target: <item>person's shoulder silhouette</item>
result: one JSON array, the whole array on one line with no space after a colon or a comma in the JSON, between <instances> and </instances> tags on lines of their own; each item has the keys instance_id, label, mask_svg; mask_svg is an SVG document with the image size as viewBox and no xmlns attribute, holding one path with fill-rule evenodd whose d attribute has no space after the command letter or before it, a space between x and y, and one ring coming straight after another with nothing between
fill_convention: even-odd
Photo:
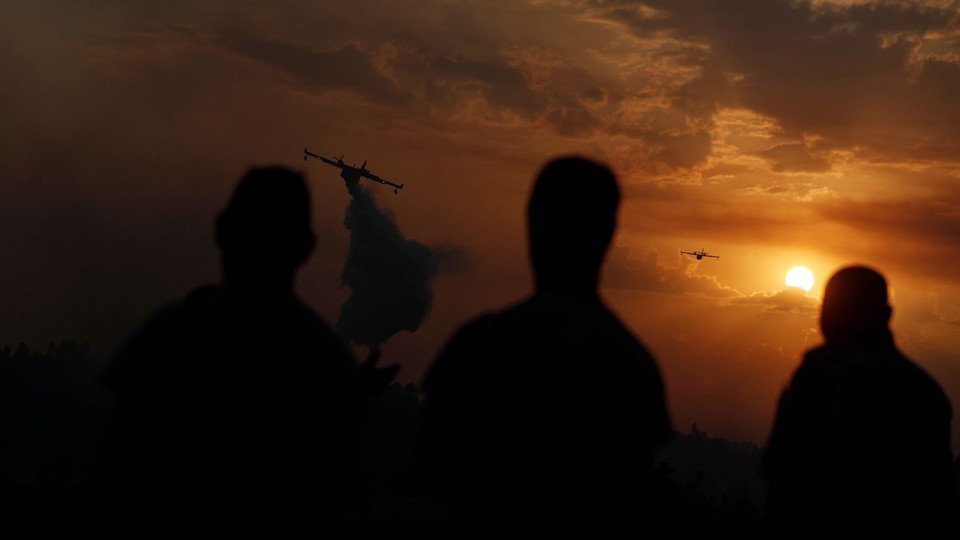
<instances>
[{"instance_id":1,"label":"person's shoulder silhouette","mask_svg":"<svg viewBox=\"0 0 960 540\"><path fill-rule=\"evenodd\" d=\"M252 168L240 181L224 211L216 219L216 239L221 255L222 283L197 288L181 300L156 311L132 336L101 376L115 403L99 452L96 467L100 496L133 512L175 516L213 514L285 515L337 516L345 513L362 427L365 400L355 357L331 326L297 298L293 290L296 271L308 258L314 246L308 188L301 174L282 167Z\"/></svg>"},{"instance_id":2,"label":"person's shoulder silhouette","mask_svg":"<svg viewBox=\"0 0 960 540\"><path fill-rule=\"evenodd\" d=\"M426 404L418 445L417 467L455 518L554 520L605 517L620 519L643 511L655 452L672 434L660 372L652 355L603 303L598 293L598 276L615 228L620 195L616 179L606 166L578 157L564 157L547 163L538 176L528 203L529 246L536 285L534 295L502 310L480 316L459 329L436 358L423 382Z\"/></svg>"},{"instance_id":3,"label":"person's shoulder silhouette","mask_svg":"<svg viewBox=\"0 0 960 540\"><path fill-rule=\"evenodd\" d=\"M858 266L843 268L831 277L824 291L820 322L825 344L807 352L780 399L776 418L764 456L760 474L769 484L764 516L772 533L818 530L827 525L849 531L917 530L931 531L949 527L957 531L957 482L952 469L953 455L950 446L951 405L938 383L897 348L888 325L892 311L888 301L886 279L873 269Z\"/></svg>"}]
</instances>

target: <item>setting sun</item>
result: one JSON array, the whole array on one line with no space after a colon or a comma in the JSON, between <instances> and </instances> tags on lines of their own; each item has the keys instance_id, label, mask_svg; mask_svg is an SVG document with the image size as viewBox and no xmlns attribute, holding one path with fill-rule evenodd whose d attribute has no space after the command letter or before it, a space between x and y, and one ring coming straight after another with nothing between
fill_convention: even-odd
<instances>
[{"instance_id":1,"label":"setting sun","mask_svg":"<svg viewBox=\"0 0 960 540\"><path fill-rule=\"evenodd\" d=\"M788 287L798 287L808 292L812 287L814 282L814 277L812 273L808 268L801 266L797 266L788 271L785 277L785 282Z\"/></svg>"}]
</instances>

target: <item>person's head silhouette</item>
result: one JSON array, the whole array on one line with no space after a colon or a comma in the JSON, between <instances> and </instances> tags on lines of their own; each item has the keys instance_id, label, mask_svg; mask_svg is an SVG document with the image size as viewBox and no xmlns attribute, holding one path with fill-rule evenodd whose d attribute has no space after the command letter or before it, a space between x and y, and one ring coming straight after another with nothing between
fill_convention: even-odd
<instances>
[{"instance_id":1,"label":"person's head silhouette","mask_svg":"<svg viewBox=\"0 0 960 540\"><path fill-rule=\"evenodd\" d=\"M887 290L887 283L884 277L873 269L860 266L851 266L839 270L831 277L826 286L821 310L820 325L827 344L834 345L856 344L861 345L877 344L888 339L890 335L888 326L892 311L888 303Z\"/></svg>"},{"instance_id":2,"label":"person's head silhouette","mask_svg":"<svg viewBox=\"0 0 960 540\"><path fill-rule=\"evenodd\" d=\"M528 205L529 246L537 290L541 292L558 292L568 294L595 294L601 265L608 249L616 226L620 192L616 177L606 166L582 157L569 156L556 159L548 163L538 175Z\"/></svg>"},{"instance_id":3,"label":"person's head silhouette","mask_svg":"<svg viewBox=\"0 0 960 540\"><path fill-rule=\"evenodd\" d=\"M221 212L216 221L216 241L221 251L223 280L225 286L256 290L279 291L292 290L294 273L307 260L315 244L315 236L312 230L309 190L302 174L280 166L251 168L238 184L225 210Z\"/></svg>"}]
</instances>

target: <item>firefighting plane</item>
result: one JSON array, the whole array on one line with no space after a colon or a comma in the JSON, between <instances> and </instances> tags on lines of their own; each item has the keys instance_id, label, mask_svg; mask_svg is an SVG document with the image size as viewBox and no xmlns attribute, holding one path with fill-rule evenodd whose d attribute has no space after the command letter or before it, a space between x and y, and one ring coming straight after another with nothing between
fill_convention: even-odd
<instances>
[{"instance_id":1,"label":"firefighting plane","mask_svg":"<svg viewBox=\"0 0 960 540\"><path fill-rule=\"evenodd\" d=\"M349 184L358 182L361 177L369 179L395 188L394 192L397 194L399 190L403 188L404 184L399 184L383 179L378 176L371 173L366 167L367 160L359 167L347 165L343 160L343 156L334 160L332 160L312 152L304 147L304 160L306 161L310 156L328 164L341 169L340 176Z\"/></svg>"},{"instance_id":2,"label":"firefighting plane","mask_svg":"<svg viewBox=\"0 0 960 540\"><path fill-rule=\"evenodd\" d=\"M721 257L717 255L712 255L706 252L706 251L702 249L699 251L692 252L688 251L683 251L682 249L679 253L684 254L694 255L697 260L701 260L705 257L718 259Z\"/></svg>"}]
</instances>

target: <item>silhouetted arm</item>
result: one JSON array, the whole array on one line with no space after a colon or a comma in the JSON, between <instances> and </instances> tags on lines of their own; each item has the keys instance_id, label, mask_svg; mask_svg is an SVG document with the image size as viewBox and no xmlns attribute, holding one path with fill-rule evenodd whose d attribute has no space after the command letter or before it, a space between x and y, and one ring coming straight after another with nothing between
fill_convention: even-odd
<instances>
[{"instance_id":1,"label":"silhouetted arm","mask_svg":"<svg viewBox=\"0 0 960 540\"><path fill-rule=\"evenodd\" d=\"M360 368L360 375L361 383L367 395L371 397L379 396L389 385L395 378L401 368L400 364L394 364L384 367L377 367L381 354L381 349L372 349L367 358Z\"/></svg>"}]
</instances>

